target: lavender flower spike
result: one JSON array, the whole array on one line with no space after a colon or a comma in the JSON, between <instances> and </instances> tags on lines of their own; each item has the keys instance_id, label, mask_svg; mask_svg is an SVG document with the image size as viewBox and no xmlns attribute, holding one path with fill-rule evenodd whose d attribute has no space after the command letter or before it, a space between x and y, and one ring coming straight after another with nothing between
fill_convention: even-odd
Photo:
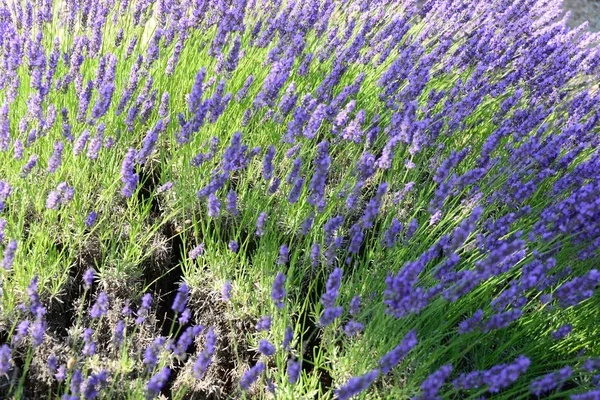
<instances>
[{"instance_id":1,"label":"lavender flower spike","mask_svg":"<svg viewBox=\"0 0 600 400\"><path fill-rule=\"evenodd\" d=\"M379 375L379 370L375 369L361 376L351 378L346 384L335 390L336 399L341 400L346 400L368 389L373 382Z\"/></svg>"},{"instance_id":2,"label":"lavender flower spike","mask_svg":"<svg viewBox=\"0 0 600 400\"><path fill-rule=\"evenodd\" d=\"M152 399L156 397L160 392L170 377L171 371L168 367L164 367L156 374L151 378L147 385L147 398Z\"/></svg>"},{"instance_id":3,"label":"lavender flower spike","mask_svg":"<svg viewBox=\"0 0 600 400\"><path fill-rule=\"evenodd\" d=\"M384 375L391 371L408 353L413 348L415 347L418 341L417 340L416 331L409 331L406 335L398 346L397 346L385 355L379 360L379 366L381 371Z\"/></svg>"},{"instance_id":4,"label":"lavender flower spike","mask_svg":"<svg viewBox=\"0 0 600 400\"><path fill-rule=\"evenodd\" d=\"M12 363L12 351L11 349L7 344L3 344L0 348L0 376L3 376L7 374L11 367Z\"/></svg>"},{"instance_id":5,"label":"lavender flower spike","mask_svg":"<svg viewBox=\"0 0 600 400\"><path fill-rule=\"evenodd\" d=\"M121 173L121 180L124 185L120 193L127 198L131 197L137 186L139 181L139 176L135 173L134 166L134 160L136 153L135 149L131 148L128 151L122 164Z\"/></svg>"},{"instance_id":6,"label":"lavender flower spike","mask_svg":"<svg viewBox=\"0 0 600 400\"><path fill-rule=\"evenodd\" d=\"M244 373L240 381L240 385L243 390L247 391L263 372L265 369L265 364L259 361L256 365Z\"/></svg>"},{"instance_id":7,"label":"lavender flower spike","mask_svg":"<svg viewBox=\"0 0 600 400\"><path fill-rule=\"evenodd\" d=\"M3 254L3 257L1 265L3 269L8 270L13 266L14 259L17 248L17 240L13 239L9 243L6 247Z\"/></svg>"}]
</instances>

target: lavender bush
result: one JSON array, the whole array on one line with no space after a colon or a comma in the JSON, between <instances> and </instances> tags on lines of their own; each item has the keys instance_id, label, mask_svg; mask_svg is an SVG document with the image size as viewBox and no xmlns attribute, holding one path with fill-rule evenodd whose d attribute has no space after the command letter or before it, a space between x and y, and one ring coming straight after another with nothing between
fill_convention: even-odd
<instances>
[{"instance_id":1,"label":"lavender bush","mask_svg":"<svg viewBox=\"0 0 600 400\"><path fill-rule=\"evenodd\" d=\"M600 35L567 27L560 0L439 0L367 1L167 0L33 1L7 0L0 7L0 397L65 399L238 398L526 399L543 398L597 399L600 392L600 274L598 266L600 242Z\"/></svg>"}]
</instances>

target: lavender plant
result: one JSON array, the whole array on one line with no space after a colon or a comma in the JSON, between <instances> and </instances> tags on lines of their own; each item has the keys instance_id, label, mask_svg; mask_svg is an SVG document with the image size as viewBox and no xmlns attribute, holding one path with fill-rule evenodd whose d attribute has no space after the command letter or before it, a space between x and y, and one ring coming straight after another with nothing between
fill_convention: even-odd
<instances>
[{"instance_id":1,"label":"lavender plant","mask_svg":"<svg viewBox=\"0 0 600 400\"><path fill-rule=\"evenodd\" d=\"M201 1L167 0L35 1L8 0L0 5L0 393L7 398L311 398L335 399L364 398L417 399L458 398L598 398L600 375L599 311L600 185L600 35L567 27L560 0L415 0Z\"/></svg>"}]
</instances>

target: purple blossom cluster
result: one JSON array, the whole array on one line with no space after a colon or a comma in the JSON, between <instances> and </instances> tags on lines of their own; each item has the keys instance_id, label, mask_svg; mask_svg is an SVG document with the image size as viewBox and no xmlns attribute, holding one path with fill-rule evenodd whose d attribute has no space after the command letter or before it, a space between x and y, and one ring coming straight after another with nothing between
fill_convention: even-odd
<instances>
[{"instance_id":1,"label":"purple blossom cluster","mask_svg":"<svg viewBox=\"0 0 600 400\"><path fill-rule=\"evenodd\" d=\"M46 203L46 208L51 209L57 209L57 206L66 204L72 200L75 193L74 187L68 186L66 182L62 182L58 184L56 189L50 192L47 198Z\"/></svg>"},{"instance_id":2,"label":"purple blossom cluster","mask_svg":"<svg viewBox=\"0 0 600 400\"><path fill-rule=\"evenodd\" d=\"M93 357L106 356L112 352L102 341L104 333L99 329L101 322L96 320L108 317L109 310L114 309L106 292L100 292L89 306L89 318L81 317L91 325L80 331L72 349L78 358L73 357L67 352L68 361L61 355L50 354L47 359L47 367L56 382L63 382L69 377L70 382L66 396L70 398L95 399L102 395L111 378L119 378L108 370L88 371L86 360ZM46 310L41 301L39 279L34 277L27 288L28 301L19 305L18 309L22 319L17 324L11 343L0 346L0 372L3 377L13 368L15 351L20 352L22 348L30 343L34 350L44 342L46 335L51 335L47 328ZM163 358L171 355L184 360L195 338L205 329L201 326L191 324L177 338L161 336L155 337L142 353L140 363L150 375L147 377L146 394L148 398L154 398L160 393L169 379L171 369L161 366ZM121 312L124 318L117 321L113 337L114 346L120 347L126 339L129 346L137 347L138 333L137 329L127 330L135 320L127 300ZM209 327L205 332L205 345L203 350L199 352L193 368L195 379L201 379L210 365L216 350L217 338L213 329ZM176 316L187 303L190 289L182 283L172 307ZM151 298L148 293L142 299L138 312L138 319L142 317L147 318L151 312ZM83 276L83 284L87 293L91 288L95 275L94 269L88 269ZM267 345L265 352L271 350ZM132 334L130 338L126 332Z\"/></svg>"},{"instance_id":3,"label":"purple blossom cluster","mask_svg":"<svg viewBox=\"0 0 600 400\"><path fill-rule=\"evenodd\" d=\"M462 374L452 382L455 388L464 390L477 389L486 386L491 393L496 393L512 384L518 379L520 375L526 372L532 362L526 357L522 355L515 359L512 363L497 365L488 370L482 371L476 371Z\"/></svg>"}]
</instances>

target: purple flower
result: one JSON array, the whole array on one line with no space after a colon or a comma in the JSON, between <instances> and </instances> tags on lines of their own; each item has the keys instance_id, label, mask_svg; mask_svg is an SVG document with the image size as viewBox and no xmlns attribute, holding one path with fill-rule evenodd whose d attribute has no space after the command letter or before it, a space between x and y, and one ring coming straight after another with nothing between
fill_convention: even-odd
<instances>
[{"instance_id":1,"label":"purple flower","mask_svg":"<svg viewBox=\"0 0 600 400\"><path fill-rule=\"evenodd\" d=\"M251 386L258 378L262 374L265 369L265 364L259 361L256 365L244 373L240 381L240 386L244 391L248 391Z\"/></svg>"},{"instance_id":2,"label":"purple flower","mask_svg":"<svg viewBox=\"0 0 600 400\"><path fill-rule=\"evenodd\" d=\"M81 123L85 122L88 111L90 101L93 93L94 86L92 80L88 80L84 89L80 92L80 96L78 106L77 121Z\"/></svg>"},{"instance_id":3,"label":"purple flower","mask_svg":"<svg viewBox=\"0 0 600 400\"><path fill-rule=\"evenodd\" d=\"M315 268L318 266L320 258L321 248L320 244L318 243L312 243L310 255L311 265Z\"/></svg>"},{"instance_id":4,"label":"purple flower","mask_svg":"<svg viewBox=\"0 0 600 400\"><path fill-rule=\"evenodd\" d=\"M180 325L184 325L188 323L191 317L191 311L189 308L185 308L178 319L178 321Z\"/></svg>"},{"instance_id":5,"label":"purple flower","mask_svg":"<svg viewBox=\"0 0 600 400\"><path fill-rule=\"evenodd\" d=\"M268 357L272 356L275 352L276 351L275 346L272 345L268 340L264 339L260 340L258 348L259 352L264 355Z\"/></svg>"},{"instance_id":6,"label":"purple flower","mask_svg":"<svg viewBox=\"0 0 600 400\"><path fill-rule=\"evenodd\" d=\"M331 159L328 153L329 148L329 144L326 140L317 145L317 154L314 161L314 165L315 171L311 180L309 187L310 194L308 200L311 205L316 206L320 209L324 207L325 184L328 171L331 164Z\"/></svg>"},{"instance_id":7,"label":"purple flower","mask_svg":"<svg viewBox=\"0 0 600 400\"><path fill-rule=\"evenodd\" d=\"M539 396L543 393L550 391L558 387L571 376L573 371L570 366L566 366L558 371L547 374L531 382L530 386L530 390L534 395Z\"/></svg>"},{"instance_id":8,"label":"purple flower","mask_svg":"<svg viewBox=\"0 0 600 400\"><path fill-rule=\"evenodd\" d=\"M379 375L379 370L376 369L361 376L351 378L346 384L334 390L335 395L338 400L346 400L368 389L373 382Z\"/></svg>"},{"instance_id":9,"label":"purple flower","mask_svg":"<svg viewBox=\"0 0 600 400\"><path fill-rule=\"evenodd\" d=\"M70 142L73 142L74 138L72 134L72 128L70 124L69 123L68 110L64 107L61 111L61 115L63 119L62 131L62 135Z\"/></svg>"},{"instance_id":10,"label":"purple flower","mask_svg":"<svg viewBox=\"0 0 600 400\"><path fill-rule=\"evenodd\" d=\"M593 295L595 287L600 283L600 271L593 269L586 274L582 276L574 278L564 283L555 290L553 297L558 300L560 305L565 308L567 307L574 306Z\"/></svg>"},{"instance_id":11,"label":"purple flower","mask_svg":"<svg viewBox=\"0 0 600 400\"><path fill-rule=\"evenodd\" d=\"M398 220L394 218L392 221L391 226L385 231L384 236L384 243L387 248L392 248L396 242L399 235L403 228L402 224Z\"/></svg>"},{"instance_id":12,"label":"purple flower","mask_svg":"<svg viewBox=\"0 0 600 400\"><path fill-rule=\"evenodd\" d=\"M204 244L202 243L200 243L191 250L190 249L189 255L190 259L194 260L204 252Z\"/></svg>"},{"instance_id":13,"label":"purple flower","mask_svg":"<svg viewBox=\"0 0 600 400\"><path fill-rule=\"evenodd\" d=\"M479 325L482 320L483 316L483 310L479 308L473 315L473 316L459 323L458 333L463 334L468 333L472 331Z\"/></svg>"},{"instance_id":14,"label":"purple flower","mask_svg":"<svg viewBox=\"0 0 600 400\"><path fill-rule=\"evenodd\" d=\"M289 260L289 250L288 246L284 244L280 248L279 253L279 257L277 263L277 264L282 265L286 265Z\"/></svg>"},{"instance_id":15,"label":"purple flower","mask_svg":"<svg viewBox=\"0 0 600 400\"><path fill-rule=\"evenodd\" d=\"M572 325L566 324L551 333L552 337L556 340L559 340L564 338L571 333L572 329Z\"/></svg>"},{"instance_id":16,"label":"purple flower","mask_svg":"<svg viewBox=\"0 0 600 400\"><path fill-rule=\"evenodd\" d=\"M487 384L488 390L492 393L496 393L507 387L518 379L520 375L526 371L530 364L530 360L526 357L522 355L514 359L513 363L497 365L488 370L482 371L474 371L470 373L464 373L454 380L453 384L456 389L467 389L479 388Z\"/></svg>"},{"instance_id":17,"label":"purple flower","mask_svg":"<svg viewBox=\"0 0 600 400\"><path fill-rule=\"evenodd\" d=\"M183 312L187 304L189 296L189 290L188 286L184 283L182 283L179 288L176 295L171 308L178 314Z\"/></svg>"},{"instance_id":18,"label":"purple flower","mask_svg":"<svg viewBox=\"0 0 600 400\"><path fill-rule=\"evenodd\" d=\"M343 218L340 214L336 216L331 218L324 224L323 228L324 232L325 246L328 247L334 242L335 236L336 231L342 226L343 222Z\"/></svg>"},{"instance_id":19,"label":"purple flower","mask_svg":"<svg viewBox=\"0 0 600 400\"><path fill-rule=\"evenodd\" d=\"M297 157L292 163L292 167L289 173L286 178L286 183L290 184L296 180L297 180L299 174L302 166L302 159L301 157Z\"/></svg>"},{"instance_id":20,"label":"purple flower","mask_svg":"<svg viewBox=\"0 0 600 400\"><path fill-rule=\"evenodd\" d=\"M0 211L1 213L4 209L6 204L7 199L11 196L12 189L11 185L6 182L7 181L0 180Z\"/></svg>"},{"instance_id":21,"label":"purple flower","mask_svg":"<svg viewBox=\"0 0 600 400\"><path fill-rule=\"evenodd\" d=\"M93 330L90 328L86 328L83 333L84 346L82 350L82 354L85 356L91 356L95 354L96 344L93 339Z\"/></svg>"},{"instance_id":22,"label":"purple flower","mask_svg":"<svg viewBox=\"0 0 600 400\"><path fill-rule=\"evenodd\" d=\"M259 236L263 236L265 232L265 226L267 218L267 213L265 212L261 212L257 220L256 227L256 235Z\"/></svg>"},{"instance_id":23,"label":"purple flower","mask_svg":"<svg viewBox=\"0 0 600 400\"><path fill-rule=\"evenodd\" d=\"M35 166L37 165L38 157L37 155L33 154L29 159L25 165L23 167L21 171L20 177L22 178L26 178Z\"/></svg>"},{"instance_id":24,"label":"purple flower","mask_svg":"<svg viewBox=\"0 0 600 400\"><path fill-rule=\"evenodd\" d=\"M270 330L271 326L272 320L271 316L266 315L268 316L261 316L255 327L257 331L266 331Z\"/></svg>"},{"instance_id":25,"label":"purple flower","mask_svg":"<svg viewBox=\"0 0 600 400\"><path fill-rule=\"evenodd\" d=\"M354 119L343 129L341 136L346 140L352 141L356 143L360 143L364 134L363 130L361 128L364 123L366 114L364 110L361 109L356 115Z\"/></svg>"},{"instance_id":26,"label":"purple flower","mask_svg":"<svg viewBox=\"0 0 600 400\"><path fill-rule=\"evenodd\" d=\"M13 239L8 243L3 253L3 257L1 265L3 269L8 270L12 268L16 251L17 249L17 240Z\"/></svg>"},{"instance_id":27,"label":"purple flower","mask_svg":"<svg viewBox=\"0 0 600 400\"><path fill-rule=\"evenodd\" d=\"M235 37L233 45L229 53L224 65L225 70L230 73L234 71L237 67L239 57L241 40L239 35Z\"/></svg>"},{"instance_id":28,"label":"purple flower","mask_svg":"<svg viewBox=\"0 0 600 400\"><path fill-rule=\"evenodd\" d=\"M600 389L596 389L587 392L575 395L570 396L570 400L598 400L600 397Z\"/></svg>"},{"instance_id":29,"label":"purple flower","mask_svg":"<svg viewBox=\"0 0 600 400\"><path fill-rule=\"evenodd\" d=\"M73 373L72 377L71 378L70 387L71 393L75 395L80 393L81 391L81 387L84 379L83 375L79 369L76 369ZM78 395L74 397L78 398Z\"/></svg>"},{"instance_id":30,"label":"purple flower","mask_svg":"<svg viewBox=\"0 0 600 400\"><path fill-rule=\"evenodd\" d=\"M114 342L116 347L120 347L122 343L124 338L125 327L125 322L122 320L118 320L114 331Z\"/></svg>"},{"instance_id":31,"label":"purple flower","mask_svg":"<svg viewBox=\"0 0 600 400\"><path fill-rule=\"evenodd\" d=\"M241 102L246 96L248 92L250 85L253 83L254 79L253 75L249 75L247 79L245 81L241 89L236 93L235 98L236 102Z\"/></svg>"},{"instance_id":32,"label":"purple flower","mask_svg":"<svg viewBox=\"0 0 600 400\"><path fill-rule=\"evenodd\" d=\"M236 253L239 249L239 245L237 241L233 240L231 240L228 244L228 248L231 252Z\"/></svg>"},{"instance_id":33,"label":"purple flower","mask_svg":"<svg viewBox=\"0 0 600 400\"><path fill-rule=\"evenodd\" d=\"M376 194L369 202L366 207L363 215L361 221L363 228L367 229L373 227L373 222L377 215L378 214L382 199L388 188L388 184L385 182L378 187Z\"/></svg>"},{"instance_id":34,"label":"purple flower","mask_svg":"<svg viewBox=\"0 0 600 400\"><path fill-rule=\"evenodd\" d=\"M314 220L314 214L312 213L302 222L301 226L300 233L303 236L307 235L310 230L311 230Z\"/></svg>"},{"instance_id":35,"label":"purple flower","mask_svg":"<svg viewBox=\"0 0 600 400\"><path fill-rule=\"evenodd\" d=\"M85 220L84 223L85 224L87 228L92 228L96 222L98 214L94 211L89 211L91 212L87 215Z\"/></svg>"},{"instance_id":36,"label":"purple flower","mask_svg":"<svg viewBox=\"0 0 600 400\"><path fill-rule=\"evenodd\" d=\"M309 53L307 54L306 54L303 60L299 66L296 72L299 76L305 76L309 70L310 65L313 58L313 53Z\"/></svg>"},{"instance_id":37,"label":"purple flower","mask_svg":"<svg viewBox=\"0 0 600 400\"><path fill-rule=\"evenodd\" d=\"M67 374L67 370L66 365L62 365L58 367L57 371L54 375L55 379L60 382L63 382L66 378Z\"/></svg>"},{"instance_id":38,"label":"purple flower","mask_svg":"<svg viewBox=\"0 0 600 400\"><path fill-rule=\"evenodd\" d=\"M18 323L15 333L13 335L12 339L13 343L17 344L21 341L27 336L29 329L30 324L29 320L24 320Z\"/></svg>"},{"instance_id":39,"label":"purple flower","mask_svg":"<svg viewBox=\"0 0 600 400\"><path fill-rule=\"evenodd\" d=\"M134 164L134 160L136 153L135 149L129 148L127 153L123 161L121 171L121 180L125 186L122 187L121 194L127 198L131 197L137 186L139 181L139 176L135 173Z\"/></svg>"},{"instance_id":40,"label":"purple flower","mask_svg":"<svg viewBox=\"0 0 600 400\"><path fill-rule=\"evenodd\" d=\"M159 117L164 119L168 116L169 110L169 93L165 91L162 95L161 100L161 101L158 112Z\"/></svg>"},{"instance_id":41,"label":"purple flower","mask_svg":"<svg viewBox=\"0 0 600 400\"><path fill-rule=\"evenodd\" d=\"M292 204L293 204L297 203L299 199L305 182L305 178L303 177L299 177L301 178L297 178L288 196L288 202Z\"/></svg>"},{"instance_id":42,"label":"purple flower","mask_svg":"<svg viewBox=\"0 0 600 400\"><path fill-rule=\"evenodd\" d=\"M142 300L140 308L138 309L137 316L135 323L139 325L143 323L148 315L152 299L151 295L147 292L142 298Z\"/></svg>"},{"instance_id":43,"label":"purple flower","mask_svg":"<svg viewBox=\"0 0 600 400\"><path fill-rule=\"evenodd\" d=\"M341 109L334 119L333 123L332 132L333 134L338 135L341 131L343 127L345 127L349 119L350 115L354 110L356 105L356 100L350 100L344 109Z\"/></svg>"},{"instance_id":44,"label":"purple flower","mask_svg":"<svg viewBox=\"0 0 600 400\"><path fill-rule=\"evenodd\" d=\"M234 190L230 190L227 195L227 201L226 210L232 214L233 215L238 215L237 204L237 195L235 191Z\"/></svg>"},{"instance_id":45,"label":"purple flower","mask_svg":"<svg viewBox=\"0 0 600 400\"><path fill-rule=\"evenodd\" d=\"M60 182L55 191L51 191L46 201L46 208L51 209L56 209L59 204L65 204L72 200L74 193L74 188L67 186L66 182Z\"/></svg>"},{"instance_id":46,"label":"purple flower","mask_svg":"<svg viewBox=\"0 0 600 400\"><path fill-rule=\"evenodd\" d=\"M38 286L39 278L36 274L31 280L29 286L28 284L27 293L31 304L30 308L31 314L38 314L38 312L44 313L43 307L41 304L38 292Z\"/></svg>"},{"instance_id":47,"label":"purple flower","mask_svg":"<svg viewBox=\"0 0 600 400\"><path fill-rule=\"evenodd\" d=\"M343 307L339 306L340 307L329 307L325 309L322 315L319 320L319 326L324 327L328 326L333 323L334 320L340 317L343 312Z\"/></svg>"},{"instance_id":48,"label":"purple flower","mask_svg":"<svg viewBox=\"0 0 600 400\"><path fill-rule=\"evenodd\" d=\"M446 365L441 367L426 378L421 385L421 395L415 400L430 400L437 399L438 392L450 374L453 369L451 365Z\"/></svg>"},{"instance_id":49,"label":"purple flower","mask_svg":"<svg viewBox=\"0 0 600 400\"><path fill-rule=\"evenodd\" d=\"M262 173L263 177L267 182L271 179L273 172L273 160L275 153L275 148L272 144L267 150L263 162L263 168Z\"/></svg>"},{"instance_id":50,"label":"purple flower","mask_svg":"<svg viewBox=\"0 0 600 400\"><path fill-rule=\"evenodd\" d=\"M216 337L212 328L209 328L205 336L205 348L200 354L197 361L195 363L193 369L193 374L196 379L201 379L208 367L210 363L216 348Z\"/></svg>"},{"instance_id":51,"label":"purple flower","mask_svg":"<svg viewBox=\"0 0 600 400\"><path fill-rule=\"evenodd\" d=\"M360 323L356 321L352 320L351 320L345 325L344 330L345 336L352 337L361 332L364 330L364 326Z\"/></svg>"},{"instance_id":52,"label":"purple flower","mask_svg":"<svg viewBox=\"0 0 600 400\"><path fill-rule=\"evenodd\" d=\"M7 374L11 367L12 361L12 351L11 349L8 345L4 344L0 346L0 376L3 376Z\"/></svg>"},{"instance_id":53,"label":"purple flower","mask_svg":"<svg viewBox=\"0 0 600 400\"><path fill-rule=\"evenodd\" d=\"M284 302L286 294L285 285L286 275L280 272L278 272L275 279L272 287L271 298L275 302L276 306L280 309L284 307Z\"/></svg>"},{"instance_id":54,"label":"purple flower","mask_svg":"<svg viewBox=\"0 0 600 400\"><path fill-rule=\"evenodd\" d=\"M360 247L364 239L365 232L363 228L362 228L360 224L356 223L357 224L353 224L349 231L350 241L348 248L348 252L351 254L356 254L360 251Z\"/></svg>"},{"instance_id":55,"label":"purple flower","mask_svg":"<svg viewBox=\"0 0 600 400\"><path fill-rule=\"evenodd\" d=\"M85 129L79 137L73 146L73 152L75 156L79 155L85 148L86 145L90 136L89 130Z\"/></svg>"},{"instance_id":56,"label":"purple flower","mask_svg":"<svg viewBox=\"0 0 600 400\"><path fill-rule=\"evenodd\" d=\"M9 107L8 102L5 101L0 111L0 151L6 151L8 148L11 140L10 133Z\"/></svg>"},{"instance_id":57,"label":"purple flower","mask_svg":"<svg viewBox=\"0 0 600 400\"><path fill-rule=\"evenodd\" d=\"M139 164L144 164L148 158L151 154L158 140L159 134L161 132L165 129L165 124L163 120L158 120L154 126L149 130L145 136L142 141L142 147L135 155L135 161Z\"/></svg>"},{"instance_id":58,"label":"purple flower","mask_svg":"<svg viewBox=\"0 0 600 400\"><path fill-rule=\"evenodd\" d=\"M267 192L269 195L272 195L276 193L279 187L281 182L280 178L276 177L275 176L272 180L271 184L268 189Z\"/></svg>"},{"instance_id":59,"label":"purple flower","mask_svg":"<svg viewBox=\"0 0 600 400\"><path fill-rule=\"evenodd\" d=\"M378 363L381 370L382 374L386 375L407 355L409 351L413 349L418 343L416 333L415 331L409 331L399 344L393 349L382 357L381 358Z\"/></svg>"},{"instance_id":60,"label":"purple flower","mask_svg":"<svg viewBox=\"0 0 600 400\"><path fill-rule=\"evenodd\" d=\"M333 307L337 298L339 294L339 290L341 285L341 281L343 273L340 268L335 268L329 276L326 285L326 291L321 297L321 303L326 307Z\"/></svg>"},{"instance_id":61,"label":"purple flower","mask_svg":"<svg viewBox=\"0 0 600 400\"><path fill-rule=\"evenodd\" d=\"M600 358L590 358L585 361L584 365L584 369L589 372L592 372L596 370L600 370Z\"/></svg>"},{"instance_id":62,"label":"purple flower","mask_svg":"<svg viewBox=\"0 0 600 400\"><path fill-rule=\"evenodd\" d=\"M146 366L148 371L152 371L156 365L158 361L158 357L165 343L165 337L159 337L154 339L154 340L146 349L144 353L143 362Z\"/></svg>"},{"instance_id":63,"label":"purple flower","mask_svg":"<svg viewBox=\"0 0 600 400\"><path fill-rule=\"evenodd\" d=\"M207 200L208 204L208 216L214 218L218 217L220 212L221 204L217 197L212 193L211 192L208 196Z\"/></svg>"},{"instance_id":64,"label":"purple flower","mask_svg":"<svg viewBox=\"0 0 600 400\"><path fill-rule=\"evenodd\" d=\"M95 271L93 268L89 268L84 272L83 277L84 287L87 291L88 290L90 289L93 283L95 276Z\"/></svg>"},{"instance_id":65,"label":"purple flower","mask_svg":"<svg viewBox=\"0 0 600 400\"><path fill-rule=\"evenodd\" d=\"M303 134L306 138L311 139L315 137L318 130L326 116L327 106L324 104L319 104L314 111L311 116L303 132Z\"/></svg>"},{"instance_id":66,"label":"purple flower","mask_svg":"<svg viewBox=\"0 0 600 400\"><path fill-rule=\"evenodd\" d=\"M361 299L360 296L357 295L353 297L350 303L350 315L354 316L358 315L360 307L360 303Z\"/></svg>"},{"instance_id":67,"label":"purple flower","mask_svg":"<svg viewBox=\"0 0 600 400\"><path fill-rule=\"evenodd\" d=\"M121 312L124 316L128 316L132 315L133 311L131 309L130 304L130 300L126 299L124 302L123 309L122 307Z\"/></svg>"},{"instance_id":68,"label":"purple flower","mask_svg":"<svg viewBox=\"0 0 600 400\"><path fill-rule=\"evenodd\" d=\"M418 228L418 222L416 219L412 219L409 223L408 227L407 228L405 236L406 236L407 239L413 238L412 237Z\"/></svg>"},{"instance_id":69,"label":"purple flower","mask_svg":"<svg viewBox=\"0 0 600 400\"><path fill-rule=\"evenodd\" d=\"M44 337L46 329L46 323L45 316L46 310L41 306L36 309L36 317L34 322L31 326L30 332L31 336L32 345L34 349L38 347L42 344Z\"/></svg>"},{"instance_id":70,"label":"purple flower","mask_svg":"<svg viewBox=\"0 0 600 400\"><path fill-rule=\"evenodd\" d=\"M117 140L113 137L106 137L104 141L104 146L106 149L110 149L112 148L116 141Z\"/></svg>"},{"instance_id":71,"label":"purple flower","mask_svg":"<svg viewBox=\"0 0 600 400\"><path fill-rule=\"evenodd\" d=\"M86 155L90 160L96 160L98 156L98 153L101 149L104 138L103 132L105 127L103 122L97 128L96 135L90 140Z\"/></svg>"},{"instance_id":72,"label":"purple flower","mask_svg":"<svg viewBox=\"0 0 600 400\"><path fill-rule=\"evenodd\" d=\"M156 397L159 394L170 377L171 371L168 367L163 367L158 373L151 377L147 385L147 398L152 399Z\"/></svg>"},{"instance_id":73,"label":"purple flower","mask_svg":"<svg viewBox=\"0 0 600 400\"><path fill-rule=\"evenodd\" d=\"M50 355L47 360L47 364L49 369L51 373L54 373L56 370L58 362L57 358L54 355Z\"/></svg>"},{"instance_id":74,"label":"purple flower","mask_svg":"<svg viewBox=\"0 0 600 400\"><path fill-rule=\"evenodd\" d=\"M522 310L518 309L514 309L506 312L491 315L484 327L483 331L488 332L492 330L499 329L503 328L507 326L512 322L520 318L523 314Z\"/></svg>"},{"instance_id":75,"label":"purple flower","mask_svg":"<svg viewBox=\"0 0 600 400\"><path fill-rule=\"evenodd\" d=\"M302 145L301 143L298 143L286 150L285 157L289 159L293 157L297 154L300 149ZM296 162L300 164L301 167L301 158L299 157L294 160L294 166ZM289 180L288 183L290 183ZM299 166L298 169L299 171Z\"/></svg>"},{"instance_id":76,"label":"purple flower","mask_svg":"<svg viewBox=\"0 0 600 400\"><path fill-rule=\"evenodd\" d=\"M164 193L172 189L173 185L174 185L173 182L168 182L158 187L156 193L159 194Z\"/></svg>"},{"instance_id":77,"label":"purple flower","mask_svg":"<svg viewBox=\"0 0 600 400\"><path fill-rule=\"evenodd\" d=\"M232 283L228 280L226 280L223 285L222 292L222 301L225 302L229 301L231 298Z\"/></svg>"},{"instance_id":78,"label":"purple flower","mask_svg":"<svg viewBox=\"0 0 600 400\"><path fill-rule=\"evenodd\" d=\"M348 196L345 204L347 209L352 211L356 209L358 205L359 201L359 197L363 186L364 185L364 181L359 180L355 185L352 190L350 194Z\"/></svg>"},{"instance_id":79,"label":"purple flower","mask_svg":"<svg viewBox=\"0 0 600 400\"><path fill-rule=\"evenodd\" d=\"M296 383L299 377L301 370L301 362L298 360L289 359L287 363L287 371L288 379L289 383L294 384Z\"/></svg>"},{"instance_id":80,"label":"purple flower","mask_svg":"<svg viewBox=\"0 0 600 400\"><path fill-rule=\"evenodd\" d=\"M88 378L87 383L84 389L83 394L85 399L89 400L97 398L102 387L106 385L108 378L108 371L102 371L96 374L93 374Z\"/></svg>"},{"instance_id":81,"label":"purple flower","mask_svg":"<svg viewBox=\"0 0 600 400\"><path fill-rule=\"evenodd\" d=\"M62 153L64 149L64 143L61 141L57 140L54 144L54 151L50 158L48 162L48 166L47 171L51 173L54 173L60 164L61 162L62 157Z\"/></svg>"},{"instance_id":82,"label":"purple flower","mask_svg":"<svg viewBox=\"0 0 600 400\"><path fill-rule=\"evenodd\" d=\"M186 329L179 338L173 350L174 355L180 359L184 359L187 351L189 347L193 342L197 335L201 333L204 328L201 326L191 326Z\"/></svg>"},{"instance_id":83,"label":"purple flower","mask_svg":"<svg viewBox=\"0 0 600 400\"><path fill-rule=\"evenodd\" d=\"M293 329L289 326L285 328L284 335L284 339L282 343L282 347L286 350L289 351L290 349L290 345L293 339L294 333Z\"/></svg>"},{"instance_id":84,"label":"purple flower","mask_svg":"<svg viewBox=\"0 0 600 400\"><path fill-rule=\"evenodd\" d=\"M109 301L108 297L105 292L101 292L98 297L95 303L90 310L90 316L93 318L99 318L104 315L106 315L108 311Z\"/></svg>"}]
</instances>

